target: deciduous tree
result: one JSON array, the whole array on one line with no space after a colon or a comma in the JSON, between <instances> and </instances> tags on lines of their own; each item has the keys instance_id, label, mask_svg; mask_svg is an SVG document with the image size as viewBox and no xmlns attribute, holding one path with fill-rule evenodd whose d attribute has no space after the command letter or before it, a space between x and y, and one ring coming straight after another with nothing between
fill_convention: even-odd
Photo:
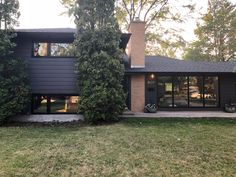
<instances>
[{"instance_id":1,"label":"deciduous tree","mask_svg":"<svg viewBox=\"0 0 236 177\"><path fill-rule=\"evenodd\" d=\"M119 25L123 31L127 31L131 22L136 18L146 22L146 40L147 44L146 53L149 54L153 54L164 55L172 57L176 56L176 54L182 50L186 43L184 39L181 34L183 30L179 26L179 24L184 22L189 18L195 7L191 1L186 2L175 0L117 0L115 4L116 6L115 10L115 14L118 20ZM62 0L62 2L68 9L70 16L74 10L74 0Z\"/></svg>"},{"instance_id":2,"label":"deciduous tree","mask_svg":"<svg viewBox=\"0 0 236 177\"><path fill-rule=\"evenodd\" d=\"M227 0L209 0L207 13L203 15L201 24L199 23L195 32L197 39L198 40L194 41L186 51L184 58L188 60L198 60L221 61L225 61L236 60L236 5Z\"/></svg>"}]
</instances>

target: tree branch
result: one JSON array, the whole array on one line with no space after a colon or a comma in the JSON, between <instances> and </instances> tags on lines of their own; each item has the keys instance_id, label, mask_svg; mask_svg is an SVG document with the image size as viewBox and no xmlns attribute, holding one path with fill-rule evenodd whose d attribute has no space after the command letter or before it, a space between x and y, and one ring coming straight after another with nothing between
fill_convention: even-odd
<instances>
[{"instance_id":1,"label":"tree branch","mask_svg":"<svg viewBox=\"0 0 236 177\"><path fill-rule=\"evenodd\" d=\"M132 14L131 16L130 12L127 7L127 2L126 4L125 0L122 0L122 2L127 13L128 13L130 20L131 22L131 20Z\"/></svg>"},{"instance_id":2,"label":"tree branch","mask_svg":"<svg viewBox=\"0 0 236 177\"><path fill-rule=\"evenodd\" d=\"M146 19L148 15L148 14L152 9L154 5L158 2L158 0L154 0L149 7L146 12L144 16L144 21L146 21ZM169 0L164 0L164 4L166 4L168 1Z\"/></svg>"},{"instance_id":3,"label":"tree branch","mask_svg":"<svg viewBox=\"0 0 236 177\"><path fill-rule=\"evenodd\" d=\"M159 11L155 13L153 17L148 21L146 25L145 30L149 27L154 19L159 15L161 11L167 3L168 1L169 0L165 0L163 4L159 10Z\"/></svg>"}]
</instances>

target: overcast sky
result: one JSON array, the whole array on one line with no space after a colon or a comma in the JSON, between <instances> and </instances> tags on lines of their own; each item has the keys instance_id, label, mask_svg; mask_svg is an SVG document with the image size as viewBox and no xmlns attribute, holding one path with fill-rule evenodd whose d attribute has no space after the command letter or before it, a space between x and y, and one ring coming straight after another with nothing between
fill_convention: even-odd
<instances>
[{"instance_id":1,"label":"overcast sky","mask_svg":"<svg viewBox=\"0 0 236 177\"><path fill-rule=\"evenodd\" d=\"M19 19L19 23L20 23L18 28L47 28L68 27L75 27L74 23L69 18L67 15L61 15L61 13L66 11L66 10L60 2L60 0L19 0L20 4L20 11L21 15Z\"/></svg>"},{"instance_id":2,"label":"overcast sky","mask_svg":"<svg viewBox=\"0 0 236 177\"><path fill-rule=\"evenodd\" d=\"M16 28L49 28L70 27L74 28L75 26L74 22L66 15L61 15L61 13L66 11L66 10L60 2L60 0L19 0L20 4L20 11L21 15L19 19L19 26ZM189 40L193 39L194 33L193 35L193 30L195 27L195 21L191 21L186 24L183 24L186 31L184 35L185 40ZM206 8L207 4L207 0L192 0L198 4L198 7L203 7L203 9ZM236 3L236 0L231 0L231 1ZM188 1L190 0L186 0L184 1Z\"/></svg>"}]
</instances>

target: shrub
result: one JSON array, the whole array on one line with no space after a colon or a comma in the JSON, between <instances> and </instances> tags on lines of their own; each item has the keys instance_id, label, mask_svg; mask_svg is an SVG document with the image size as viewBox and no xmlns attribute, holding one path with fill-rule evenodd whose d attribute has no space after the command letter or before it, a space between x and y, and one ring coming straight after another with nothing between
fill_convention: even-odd
<instances>
[{"instance_id":1,"label":"shrub","mask_svg":"<svg viewBox=\"0 0 236 177\"><path fill-rule=\"evenodd\" d=\"M27 72L26 67L26 63L24 60L20 59L13 59L8 57L6 58L1 58L0 69L0 119L0 123L2 123L8 120L8 118L15 115L26 111L27 109L28 104L30 100L30 89L28 85Z\"/></svg>"},{"instance_id":2,"label":"shrub","mask_svg":"<svg viewBox=\"0 0 236 177\"><path fill-rule=\"evenodd\" d=\"M76 22L78 31L75 43L77 51L77 57L76 72L78 76L78 84L79 92L81 97L79 103L79 109L84 115L86 121L92 123L96 123L100 121L113 121L118 120L118 115L123 112L125 105L125 95L123 89L122 82L124 75L124 66L122 63L122 56L119 48L120 34L119 28L116 20L114 17L114 0L88 0L86 1L78 1L78 8L75 12Z\"/></svg>"}]
</instances>

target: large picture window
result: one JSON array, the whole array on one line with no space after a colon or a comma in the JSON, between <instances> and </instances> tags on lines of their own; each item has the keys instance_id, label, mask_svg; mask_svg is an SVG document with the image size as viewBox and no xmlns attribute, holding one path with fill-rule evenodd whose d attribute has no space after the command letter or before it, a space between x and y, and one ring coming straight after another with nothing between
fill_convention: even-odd
<instances>
[{"instance_id":1,"label":"large picture window","mask_svg":"<svg viewBox=\"0 0 236 177\"><path fill-rule=\"evenodd\" d=\"M33 56L36 57L74 57L75 55L74 45L70 43L46 43L41 42L37 43L34 43L33 46Z\"/></svg>"},{"instance_id":2,"label":"large picture window","mask_svg":"<svg viewBox=\"0 0 236 177\"><path fill-rule=\"evenodd\" d=\"M32 106L32 112L35 113L76 113L78 112L78 106L79 96L74 96L56 95L51 95L53 96L47 95L34 95L32 101L33 99Z\"/></svg>"},{"instance_id":3,"label":"large picture window","mask_svg":"<svg viewBox=\"0 0 236 177\"><path fill-rule=\"evenodd\" d=\"M158 80L157 89L157 102L159 107L167 108L168 107L174 107L178 108L179 107L219 107L219 93L218 76L159 76L157 80Z\"/></svg>"}]
</instances>

